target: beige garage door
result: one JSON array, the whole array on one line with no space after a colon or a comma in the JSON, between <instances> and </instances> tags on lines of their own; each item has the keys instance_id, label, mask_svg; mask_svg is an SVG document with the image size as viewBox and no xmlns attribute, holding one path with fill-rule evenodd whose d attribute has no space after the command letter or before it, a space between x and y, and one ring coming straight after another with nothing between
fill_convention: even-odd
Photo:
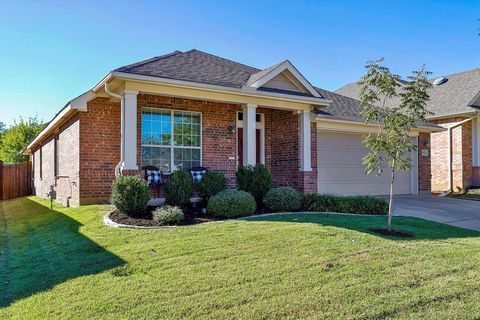
<instances>
[{"instance_id":1,"label":"beige garage door","mask_svg":"<svg viewBox=\"0 0 480 320\"><path fill-rule=\"evenodd\" d=\"M367 154L368 150L361 142L363 137L359 134L351 134L328 132L319 132L317 141L318 145L317 149L318 155L318 193L325 193L359 195L384 195L389 193L389 187L390 171L386 169L381 177L373 175L367 175L361 159ZM394 186L395 194L412 194L411 171L406 171L397 173L395 185Z\"/></svg>"}]
</instances>

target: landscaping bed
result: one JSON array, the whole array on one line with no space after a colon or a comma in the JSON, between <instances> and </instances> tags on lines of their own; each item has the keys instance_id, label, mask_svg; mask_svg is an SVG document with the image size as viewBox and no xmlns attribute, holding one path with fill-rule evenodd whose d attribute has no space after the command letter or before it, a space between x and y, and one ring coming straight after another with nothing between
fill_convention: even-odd
<instances>
[{"instance_id":1,"label":"landscaping bed","mask_svg":"<svg viewBox=\"0 0 480 320\"><path fill-rule=\"evenodd\" d=\"M153 219L152 213L157 207L147 207L146 211L133 217L119 211L120 210L115 210L108 216L112 221L116 223L130 226L151 227L160 227L165 225L160 223ZM202 212L203 206L196 207L189 207L183 210L184 215L184 219L176 225L193 225L197 224L210 222L214 221L218 221L219 219L211 215Z\"/></svg>"}]
</instances>

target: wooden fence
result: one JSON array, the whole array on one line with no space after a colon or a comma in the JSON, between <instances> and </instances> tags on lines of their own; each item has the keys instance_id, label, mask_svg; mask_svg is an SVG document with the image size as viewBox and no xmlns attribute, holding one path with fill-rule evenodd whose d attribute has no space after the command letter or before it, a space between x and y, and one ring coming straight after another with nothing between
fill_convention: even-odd
<instances>
[{"instance_id":1,"label":"wooden fence","mask_svg":"<svg viewBox=\"0 0 480 320\"><path fill-rule=\"evenodd\" d=\"M11 164L7 165L0 161L0 199L3 200L10 199L31 194L32 190L32 185L31 166L30 162L15 164Z\"/></svg>"}]
</instances>

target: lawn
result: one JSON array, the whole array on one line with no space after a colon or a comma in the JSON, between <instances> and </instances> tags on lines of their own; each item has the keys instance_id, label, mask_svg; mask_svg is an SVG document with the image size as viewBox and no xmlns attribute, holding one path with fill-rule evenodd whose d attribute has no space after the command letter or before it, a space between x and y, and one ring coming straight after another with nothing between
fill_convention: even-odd
<instances>
[{"instance_id":1,"label":"lawn","mask_svg":"<svg viewBox=\"0 0 480 320\"><path fill-rule=\"evenodd\" d=\"M55 208L50 212L47 202L34 197L0 202L0 226L2 230L0 264L0 279L3 286L0 292L0 319L79 319L236 318L349 318L382 319L386 318L463 319L480 319L480 233L412 218L394 217L395 228L415 233L417 238L403 240L381 237L370 233L367 228L383 226L385 217L314 214L270 216L240 221L218 222L192 226L153 230L115 229L102 225L102 217L108 208L101 206L88 206L80 208Z\"/></svg>"}]
</instances>

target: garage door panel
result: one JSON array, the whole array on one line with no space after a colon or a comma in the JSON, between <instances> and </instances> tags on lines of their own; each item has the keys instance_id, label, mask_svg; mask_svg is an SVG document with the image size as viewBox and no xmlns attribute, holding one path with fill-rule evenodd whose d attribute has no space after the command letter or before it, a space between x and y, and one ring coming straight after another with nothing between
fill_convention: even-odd
<instances>
[{"instance_id":1,"label":"garage door panel","mask_svg":"<svg viewBox=\"0 0 480 320\"><path fill-rule=\"evenodd\" d=\"M319 132L317 139L318 149L317 147L318 192L323 193L348 194L379 195L386 194L389 192L390 175L390 169L385 167L383 175L379 177L375 175L367 175L363 163L363 157L368 153L368 149L362 145L362 135L358 134L351 134L327 132ZM394 189L396 194L411 194L411 175L410 171L396 172L396 178Z\"/></svg>"}]
</instances>

